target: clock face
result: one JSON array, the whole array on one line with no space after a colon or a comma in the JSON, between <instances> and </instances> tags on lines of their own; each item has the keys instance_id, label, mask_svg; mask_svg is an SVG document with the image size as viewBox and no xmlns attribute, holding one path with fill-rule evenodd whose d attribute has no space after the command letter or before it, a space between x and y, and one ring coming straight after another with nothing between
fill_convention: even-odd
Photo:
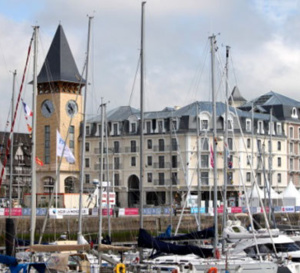
<instances>
[{"instance_id":1,"label":"clock face","mask_svg":"<svg viewBox=\"0 0 300 273\"><path fill-rule=\"evenodd\" d=\"M67 114L71 117L75 115L78 111L78 107L76 101L72 100L69 100L66 105L66 110Z\"/></svg>"},{"instance_id":2,"label":"clock face","mask_svg":"<svg viewBox=\"0 0 300 273\"><path fill-rule=\"evenodd\" d=\"M54 110L54 107L52 101L48 100L46 100L42 103L41 110L44 117L49 117L53 114Z\"/></svg>"}]
</instances>

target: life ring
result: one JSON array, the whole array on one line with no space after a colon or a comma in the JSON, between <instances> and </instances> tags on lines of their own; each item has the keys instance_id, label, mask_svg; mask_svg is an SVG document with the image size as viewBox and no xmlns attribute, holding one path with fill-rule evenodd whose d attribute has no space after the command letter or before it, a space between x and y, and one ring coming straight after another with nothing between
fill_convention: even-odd
<instances>
[{"instance_id":1,"label":"life ring","mask_svg":"<svg viewBox=\"0 0 300 273\"><path fill-rule=\"evenodd\" d=\"M211 267L207 272L208 273L217 273L218 271L219 270L215 267Z\"/></svg>"},{"instance_id":2,"label":"life ring","mask_svg":"<svg viewBox=\"0 0 300 273\"><path fill-rule=\"evenodd\" d=\"M115 272L118 273L125 273L126 271L126 266L122 263L118 263L114 269Z\"/></svg>"}]
</instances>

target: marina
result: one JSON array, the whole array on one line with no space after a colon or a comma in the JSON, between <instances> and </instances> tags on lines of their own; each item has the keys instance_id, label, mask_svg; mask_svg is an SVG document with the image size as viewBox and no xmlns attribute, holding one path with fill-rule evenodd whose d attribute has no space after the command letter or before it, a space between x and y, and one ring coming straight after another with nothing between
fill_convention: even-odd
<instances>
[{"instance_id":1,"label":"marina","mask_svg":"<svg viewBox=\"0 0 300 273\"><path fill-rule=\"evenodd\" d=\"M137 63L128 103L126 94L114 93L107 84L109 92L95 91L98 87L95 81L108 71L103 67L94 76L95 38L99 29L95 29L95 12L87 17L86 42L67 36L63 24L60 20L52 37L46 39L47 49L44 53L43 25L33 24L27 49L17 53L26 55L20 84L17 80L17 69L12 72L12 93L5 128L0 134L0 230L0 272L25 273L30 272L143 273L257 273L300 273L300 100L283 92L271 91L250 95L252 78L247 85L237 82L232 45L223 45L224 34L209 31L201 58L196 54L203 68L197 73L193 86L196 96L191 96L189 91L162 91L164 85L154 87L155 78L162 77L162 69L155 77L147 78L147 57L149 40L148 23L154 24L147 12L148 3L141 1L139 15ZM125 66L110 75L116 83L128 72ZM155 99L160 108L150 108L149 104L158 89L159 94ZM18 116L24 116L23 125L27 132L19 132ZM76 62L80 54L83 64L79 67ZM122 58L116 54L114 62L122 62ZM175 73L165 81L177 79ZM164 51L165 44L161 44L159 49ZM237 63L243 63L243 58L239 58ZM120 98L118 105L113 101ZM26 92L30 89L30 99Z\"/></svg>"}]
</instances>

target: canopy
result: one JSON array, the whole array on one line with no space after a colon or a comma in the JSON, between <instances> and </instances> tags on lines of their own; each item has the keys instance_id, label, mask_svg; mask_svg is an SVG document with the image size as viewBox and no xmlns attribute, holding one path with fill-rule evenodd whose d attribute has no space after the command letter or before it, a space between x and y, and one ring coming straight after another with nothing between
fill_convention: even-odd
<instances>
[{"instance_id":1,"label":"canopy","mask_svg":"<svg viewBox=\"0 0 300 273\"><path fill-rule=\"evenodd\" d=\"M283 199L283 205L286 206L299 206L300 204L300 194L297 190L295 186L291 180L286 188L281 195Z\"/></svg>"}]
</instances>

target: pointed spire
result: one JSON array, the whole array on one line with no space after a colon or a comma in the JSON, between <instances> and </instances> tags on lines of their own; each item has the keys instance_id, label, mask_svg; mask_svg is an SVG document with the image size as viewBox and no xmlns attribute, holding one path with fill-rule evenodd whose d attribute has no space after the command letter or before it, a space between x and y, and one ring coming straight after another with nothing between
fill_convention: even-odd
<instances>
[{"instance_id":1,"label":"pointed spire","mask_svg":"<svg viewBox=\"0 0 300 273\"><path fill-rule=\"evenodd\" d=\"M56 32L51 45L44 63L40 72L38 76L38 83L55 82L65 82L80 83L81 77L79 73L71 51L63 29L61 25L59 25ZM84 79L81 83L85 83Z\"/></svg>"}]
</instances>

